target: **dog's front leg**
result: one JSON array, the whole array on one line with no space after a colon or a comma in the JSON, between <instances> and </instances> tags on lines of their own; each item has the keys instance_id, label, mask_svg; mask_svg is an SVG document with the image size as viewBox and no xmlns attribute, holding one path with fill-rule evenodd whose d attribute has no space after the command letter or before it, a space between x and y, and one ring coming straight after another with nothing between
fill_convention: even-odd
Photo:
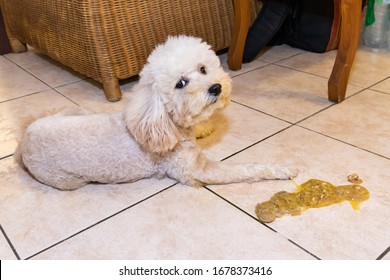
<instances>
[{"instance_id":1,"label":"dog's front leg","mask_svg":"<svg viewBox=\"0 0 390 280\"><path fill-rule=\"evenodd\" d=\"M237 164L225 162L213 161L209 160L204 154L191 150L185 150L185 153L178 153L165 164L167 168L166 172L170 177L175 179L184 184L197 187L206 185L219 184L224 184L244 182L254 182L269 179L287 179L297 176L297 169L288 166L257 164L259 163L245 163Z\"/></svg>"},{"instance_id":2,"label":"dog's front leg","mask_svg":"<svg viewBox=\"0 0 390 280\"><path fill-rule=\"evenodd\" d=\"M211 161L204 157L202 167L194 170L195 179L205 185L216 184L224 184L244 182L254 182L269 179L289 179L294 177L298 174L296 169L288 166L259 164L257 163L246 163L236 164L232 163Z\"/></svg>"}]
</instances>

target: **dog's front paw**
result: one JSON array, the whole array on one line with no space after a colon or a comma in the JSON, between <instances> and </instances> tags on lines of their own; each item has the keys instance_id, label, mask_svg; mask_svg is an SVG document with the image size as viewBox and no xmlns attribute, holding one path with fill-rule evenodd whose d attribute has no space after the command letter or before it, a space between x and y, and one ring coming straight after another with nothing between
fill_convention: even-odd
<instances>
[{"instance_id":1,"label":"dog's front paw","mask_svg":"<svg viewBox=\"0 0 390 280\"><path fill-rule=\"evenodd\" d=\"M297 177L298 173L298 169L292 166L288 165L287 166L283 166L279 168L277 176L280 179L289 179Z\"/></svg>"},{"instance_id":2,"label":"dog's front paw","mask_svg":"<svg viewBox=\"0 0 390 280\"><path fill-rule=\"evenodd\" d=\"M203 122L195 126L194 130L195 136L197 139L201 139L206 137L213 133L215 130L215 129L214 125L210 122Z\"/></svg>"}]
</instances>

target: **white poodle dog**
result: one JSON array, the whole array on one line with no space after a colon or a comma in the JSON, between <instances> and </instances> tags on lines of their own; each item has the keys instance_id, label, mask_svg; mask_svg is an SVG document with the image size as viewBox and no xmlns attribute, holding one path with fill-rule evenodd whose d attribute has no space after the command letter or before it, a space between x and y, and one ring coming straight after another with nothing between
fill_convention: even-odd
<instances>
[{"instance_id":1,"label":"white poodle dog","mask_svg":"<svg viewBox=\"0 0 390 280\"><path fill-rule=\"evenodd\" d=\"M208 44L198 38L183 36L169 37L165 44L157 46L150 56L140 75L139 81L130 94L129 103L123 112L111 114L64 115L58 114L36 120L27 129L15 154L19 162L39 181L47 185L63 190L73 190L92 182L109 183L133 182L143 178L168 176L190 186L202 186L210 184L225 184L237 182L250 182L268 179L287 179L296 175L296 170L285 166L264 165L255 163L235 164L208 160L197 145L193 133L194 126L207 120L215 110L223 108L230 102L231 80L221 67L219 59Z\"/></svg>"}]
</instances>

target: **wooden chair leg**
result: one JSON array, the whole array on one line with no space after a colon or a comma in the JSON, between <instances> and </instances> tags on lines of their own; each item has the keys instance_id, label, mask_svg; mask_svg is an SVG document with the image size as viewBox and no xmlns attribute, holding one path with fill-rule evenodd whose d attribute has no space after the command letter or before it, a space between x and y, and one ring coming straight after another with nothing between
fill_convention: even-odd
<instances>
[{"instance_id":1,"label":"wooden chair leg","mask_svg":"<svg viewBox=\"0 0 390 280\"><path fill-rule=\"evenodd\" d=\"M105 96L108 101L115 102L120 100L122 96L121 93L121 88L120 90L118 79L114 78L112 78L112 79L104 81L103 82L103 88Z\"/></svg>"},{"instance_id":2,"label":"wooden chair leg","mask_svg":"<svg viewBox=\"0 0 390 280\"><path fill-rule=\"evenodd\" d=\"M331 75L328 82L328 98L330 101L338 103L344 100L346 91L347 84L351 68L356 52L358 44L361 25L361 14L362 0L341 0L341 32L337 55Z\"/></svg>"},{"instance_id":3,"label":"wooden chair leg","mask_svg":"<svg viewBox=\"0 0 390 280\"><path fill-rule=\"evenodd\" d=\"M25 44L14 37L8 28L6 22L5 23L5 29L7 34L8 40L9 40L12 51L12 52L17 53L23 52L27 51L27 47L26 44Z\"/></svg>"},{"instance_id":4,"label":"wooden chair leg","mask_svg":"<svg viewBox=\"0 0 390 280\"><path fill-rule=\"evenodd\" d=\"M27 47L26 44L23 43L18 40L19 39L13 38L9 38L10 43L12 51L12 52L17 53L25 52L27 51Z\"/></svg>"},{"instance_id":5,"label":"wooden chair leg","mask_svg":"<svg viewBox=\"0 0 390 280\"><path fill-rule=\"evenodd\" d=\"M242 60L244 49L245 42L250 24L249 0L233 0L234 10L234 22L232 38L230 47L228 53L228 65L231 70L237 70L241 69L242 65Z\"/></svg>"},{"instance_id":6,"label":"wooden chair leg","mask_svg":"<svg viewBox=\"0 0 390 280\"><path fill-rule=\"evenodd\" d=\"M342 19L341 23L340 40L337 55L331 75L328 82L328 99L333 102L340 102L345 99L346 88L351 68L356 52L358 44L361 25L361 14L362 0L341 0L341 15ZM231 45L228 54L228 65L231 70L239 70L242 66L242 60L245 43L250 23L249 6L249 0L233 0L234 10L234 24Z\"/></svg>"}]
</instances>

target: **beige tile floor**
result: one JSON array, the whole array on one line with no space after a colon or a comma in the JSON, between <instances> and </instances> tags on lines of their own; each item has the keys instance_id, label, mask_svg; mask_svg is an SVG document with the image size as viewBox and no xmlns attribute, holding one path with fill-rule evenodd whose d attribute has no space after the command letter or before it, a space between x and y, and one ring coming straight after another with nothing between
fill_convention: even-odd
<instances>
[{"instance_id":1,"label":"beige tile floor","mask_svg":"<svg viewBox=\"0 0 390 280\"><path fill-rule=\"evenodd\" d=\"M256 161L292 164L301 170L295 181L303 182L310 178L324 179L338 185L347 184L347 175L353 172L359 173L372 197L356 212L347 202L319 209L311 209L299 216L281 218L267 225L257 222L254 210L257 203L269 199L271 195L280 190L293 191L295 187L291 181L267 181L250 184L245 183L199 189L181 185L170 179L149 179L130 184L112 185L89 185L76 191L62 192L43 185L33 180L14 163L12 156L16 146L20 126L27 118L41 115L45 112L80 106L96 112L120 110L125 103L134 81L121 84L124 95L123 101L115 103L107 103L98 84L44 57L32 49L25 53L0 56L0 259L365 259L390 259L390 100L390 53L370 50L360 45L353 67L345 101L337 105L327 101L327 79L331 71L336 52L321 54L309 53L286 46L277 46L268 50L256 61L245 65L241 71L230 72L234 83L233 102L220 120L220 126L214 134L199 142L211 158L236 162ZM221 55L221 60L226 65L226 55Z\"/></svg>"}]
</instances>

